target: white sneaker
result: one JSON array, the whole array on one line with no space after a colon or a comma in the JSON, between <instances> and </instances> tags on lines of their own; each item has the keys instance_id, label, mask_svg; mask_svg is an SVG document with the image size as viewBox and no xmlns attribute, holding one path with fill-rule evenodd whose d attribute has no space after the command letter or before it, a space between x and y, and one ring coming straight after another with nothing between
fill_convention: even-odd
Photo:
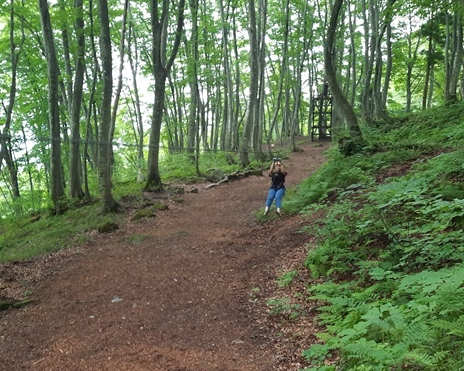
<instances>
[{"instance_id":1,"label":"white sneaker","mask_svg":"<svg viewBox=\"0 0 464 371\"><path fill-rule=\"evenodd\" d=\"M266 207L264 212L264 216L265 215L268 213L269 209L270 208Z\"/></svg>"},{"instance_id":2,"label":"white sneaker","mask_svg":"<svg viewBox=\"0 0 464 371\"><path fill-rule=\"evenodd\" d=\"M278 208L277 207L276 212L280 217L282 215L281 212L280 208Z\"/></svg>"}]
</instances>

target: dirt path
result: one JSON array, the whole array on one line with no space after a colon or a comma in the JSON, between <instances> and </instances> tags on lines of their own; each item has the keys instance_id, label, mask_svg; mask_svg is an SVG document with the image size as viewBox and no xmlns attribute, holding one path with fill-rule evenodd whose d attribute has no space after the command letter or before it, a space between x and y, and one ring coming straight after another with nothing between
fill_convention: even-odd
<instances>
[{"instance_id":1,"label":"dirt path","mask_svg":"<svg viewBox=\"0 0 464 371\"><path fill-rule=\"evenodd\" d=\"M267 176L246 178L206 190L200 185L198 194L186 193L181 203L171 202L169 210L160 212L157 217L129 223L123 230L99 237L76 252L61 258L54 269L34 289L32 296L39 300L25 308L0 312L0 370L42 370L213 371L249 371L296 370L278 358L276 348L278 341L266 325L262 314L254 312L250 303L252 292L267 281L275 280L275 273L283 256L305 244L308 238L297 232L300 226L298 217L284 216L278 219L272 215L263 223L258 222L253 213L264 205L269 180ZM288 172L287 187L292 187L321 165L327 144L322 146L308 143L301 146L304 152L292 154L285 164Z\"/></svg>"}]
</instances>

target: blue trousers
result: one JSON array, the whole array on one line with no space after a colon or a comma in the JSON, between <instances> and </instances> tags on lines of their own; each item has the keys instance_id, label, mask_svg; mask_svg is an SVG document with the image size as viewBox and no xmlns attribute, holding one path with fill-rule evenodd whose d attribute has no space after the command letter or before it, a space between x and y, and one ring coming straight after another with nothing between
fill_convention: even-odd
<instances>
[{"instance_id":1,"label":"blue trousers","mask_svg":"<svg viewBox=\"0 0 464 371\"><path fill-rule=\"evenodd\" d=\"M285 188L276 189L272 188L270 188L268 192L266 203L266 206L269 207L271 206L275 198L276 209L277 208L281 208L282 199L285 193Z\"/></svg>"}]
</instances>

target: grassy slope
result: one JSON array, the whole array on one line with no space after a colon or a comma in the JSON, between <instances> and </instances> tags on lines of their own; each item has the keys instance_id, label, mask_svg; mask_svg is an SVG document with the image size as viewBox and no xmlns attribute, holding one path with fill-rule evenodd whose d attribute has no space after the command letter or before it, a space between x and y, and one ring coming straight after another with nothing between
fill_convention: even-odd
<instances>
[{"instance_id":1,"label":"grassy slope","mask_svg":"<svg viewBox=\"0 0 464 371\"><path fill-rule=\"evenodd\" d=\"M364 131L368 145L362 153L348 157L342 157L334 147L329 153L330 161L313 176L302 184L286 205L295 212L310 214L323 208L327 217L306 229L318 236L318 246L309 251L305 264L319 284L308 284L309 300L321 300L319 320L327 329L319 335L320 343L305 350L304 355L313 366L306 370L464 370L464 332L464 233L464 168L463 163L464 125L464 105L460 105L446 109L437 109L418 114L389 126L385 125ZM339 359L331 365L329 359Z\"/></svg>"}]
</instances>

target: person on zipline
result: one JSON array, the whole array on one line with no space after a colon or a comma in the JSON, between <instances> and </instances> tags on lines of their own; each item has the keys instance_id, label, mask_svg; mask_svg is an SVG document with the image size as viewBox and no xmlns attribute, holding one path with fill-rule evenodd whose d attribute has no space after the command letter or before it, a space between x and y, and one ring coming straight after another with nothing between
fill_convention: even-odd
<instances>
[{"instance_id":1,"label":"person on zipline","mask_svg":"<svg viewBox=\"0 0 464 371\"><path fill-rule=\"evenodd\" d=\"M281 209L282 199L285 193L285 178L287 174L280 158L274 158L269 170L269 175L271 178L271 184L270 188L268 192L264 214L265 215L267 214L275 198L276 210L277 214L281 215Z\"/></svg>"}]
</instances>

